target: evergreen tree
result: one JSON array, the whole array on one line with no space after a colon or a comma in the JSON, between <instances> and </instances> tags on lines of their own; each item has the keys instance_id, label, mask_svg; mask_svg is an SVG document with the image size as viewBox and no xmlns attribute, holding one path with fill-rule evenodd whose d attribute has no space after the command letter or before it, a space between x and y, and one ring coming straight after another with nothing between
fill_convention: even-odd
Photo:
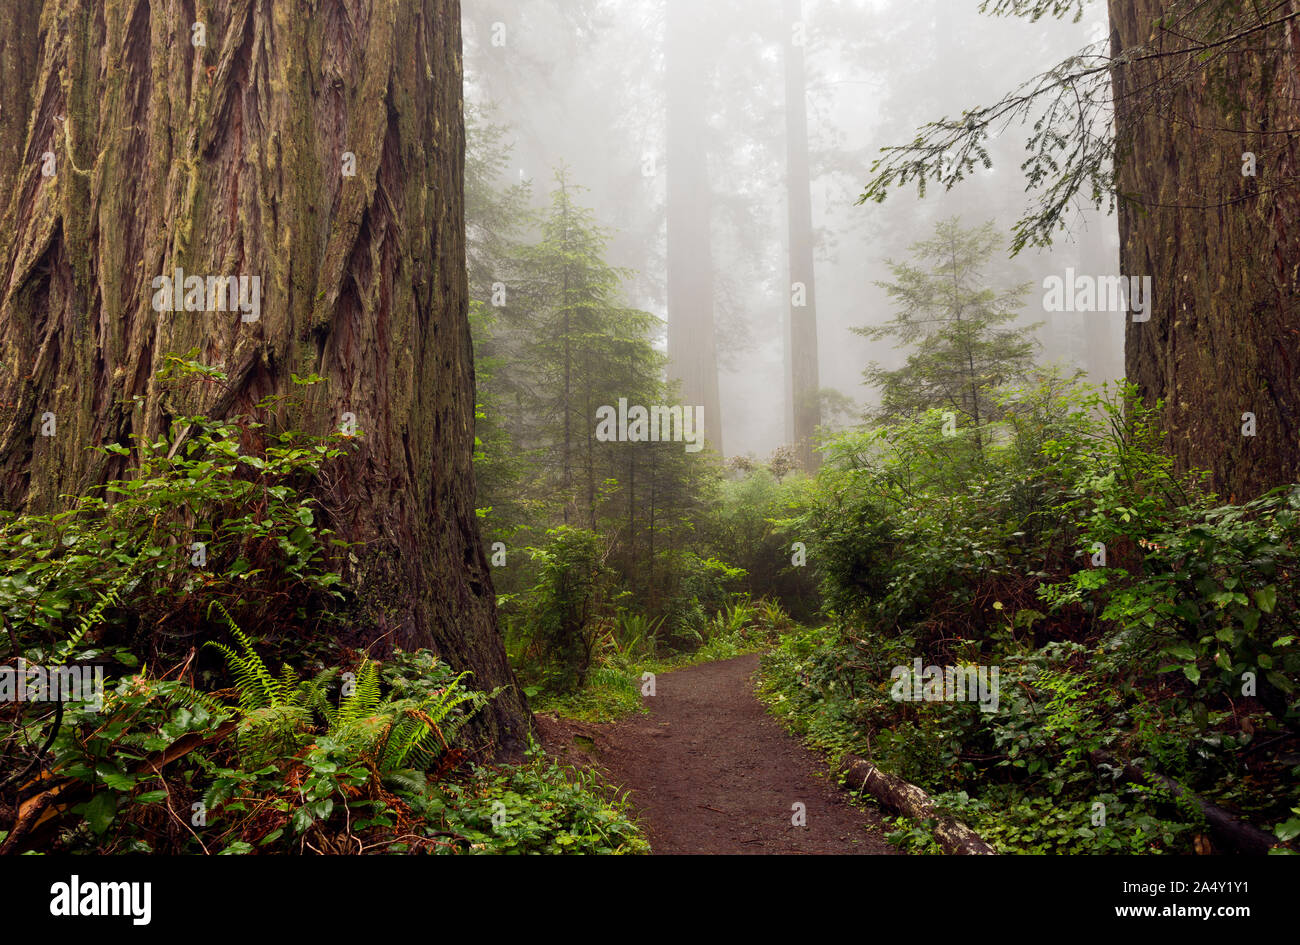
<instances>
[{"instance_id":1,"label":"evergreen tree","mask_svg":"<svg viewBox=\"0 0 1300 945\"><path fill-rule=\"evenodd\" d=\"M1013 320L1029 287L1026 283L999 291L988 286L992 258L1001 246L993 223L966 230L956 218L937 223L934 236L911 246L914 263L888 262L894 281L878 283L898 306L893 318L883 325L853 328L855 332L873 340L891 338L914 349L900 369L888 370L874 363L864 372L866 382L881 389L880 418L912 417L931 408L951 410L976 427L999 416L990 389L1028 376L1037 342L1027 333L1038 327L1003 327Z\"/></svg>"},{"instance_id":2,"label":"evergreen tree","mask_svg":"<svg viewBox=\"0 0 1300 945\"><path fill-rule=\"evenodd\" d=\"M608 264L604 258L609 236L594 220L592 213L574 200L583 189L569 182L566 169L557 169L549 206L537 218L540 241L523 249L520 262L522 273L521 295L529 310L531 343L528 364L536 425L529 436L542 451L543 467L562 501L562 523L594 526L601 473L595 437L596 413L600 406L616 404L623 391L622 366L611 350L642 340L643 356L652 352L646 337L651 316L623 306L619 290L630 274Z\"/></svg>"},{"instance_id":3,"label":"evergreen tree","mask_svg":"<svg viewBox=\"0 0 1300 945\"><path fill-rule=\"evenodd\" d=\"M517 447L525 421L522 405L527 398L526 373L513 367L525 361L529 348L526 307L516 304L512 287L518 283L520 252L525 243L531 188L527 183L502 186L512 149L507 139L509 129L492 121L488 108L467 106L465 195L470 304L469 316L473 335L476 379L475 476L481 525L486 526L485 542L510 541L537 514L536 490L528 488L534 478L534 456Z\"/></svg>"},{"instance_id":4,"label":"evergreen tree","mask_svg":"<svg viewBox=\"0 0 1300 945\"><path fill-rule=\"evenodd\" d=\"M470 178L473 182L469 218L471 282L477 297L470 310L475 332L479 414L476 465L485 542L504 541L513 549L535 542L549 549L536 560L547 561L560 525L602 536L601 561L640 610L658 613L693 566L698 524L705 515L719 470L703 454L687 451L684 442L603 442L597 439L597 413L600 407L690 405L667 379L667 357L655 344L665 327L654 315L626 306L623 296L630 274L605 262L610 237L578 199L585 190L571 182L568 170L558 169L547 206L536 213L511 215L520 189L499 190L494 161L506 151L499 130L489 128L471 136ZM510 568L498 572L498 589L528 592L530 574ZM476 241L475 233L493 229L493 242Z\"/></svg>"}]
</instances>

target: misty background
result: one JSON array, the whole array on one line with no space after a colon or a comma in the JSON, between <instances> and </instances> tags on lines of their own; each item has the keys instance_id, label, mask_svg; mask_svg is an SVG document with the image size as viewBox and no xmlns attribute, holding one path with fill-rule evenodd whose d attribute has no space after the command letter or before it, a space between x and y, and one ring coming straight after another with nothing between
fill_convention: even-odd
<instances>
[{"instance_id":1,"label":"misty background","mask_svg":"<svg viewBox=\"0 0 1300 945\"><path fill-rule=\"evenodd\" d=\"M788 249L785 54L790 37L788 0L467 0L463 5L465 99L470 127L501 126L509 156L497 185L531 184L530 203L543 207L561 165L598 222L612 232L607 261L634 273L626 287L627 303L670 321L667 270L668 121L673 78L665 46L670 12L689 33L692 90L703 120L699 143L707 169L701 218L707 220L724 456L765 456L792 439L787 339L791 281ZM1019 169L1030 128L1014 123L991 141L992 169L981 169L949 192L932 186L923 200L911 186L880 203L855 204L881 148L910 142L921 124L995 101L1019 84L1106 35L1104 8L1094 8L1079 23L982 16L975 0L803 0L801 11L815 269L819 384L840 395L823 402L822 423L833 427L855 422L878 398L861 374L873 360L888 369L901 365L907 352L853 333L852 327L885 323L893 313L886 292L875 283L890 278L886 260L908 261L910 245L932 235L936 222L956 216L968 228L993 220L1005 240L1032 200ZM1001 252L993 288L1030 283L1018 321L1028 331L1038 321L1039 361L1084 371L1097 383L1123 375L1123 313L1051 313L1043 310L1043 279L1071 268L1093 276L1119 274L1115 216L1084 206L1068 216L1069 226L1049 249L1027 248L1013 259Z\"/></svg>"}]
</instances>

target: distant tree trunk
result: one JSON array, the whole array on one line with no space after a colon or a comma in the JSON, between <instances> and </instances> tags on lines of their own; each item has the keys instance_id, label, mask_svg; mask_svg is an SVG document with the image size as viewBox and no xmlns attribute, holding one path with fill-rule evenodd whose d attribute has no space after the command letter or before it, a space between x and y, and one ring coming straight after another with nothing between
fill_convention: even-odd
<instances>
[{"instance_id":1,"label":"distant tree trunk","mask_svg":"<svg viewBox=\"0 0 1300 945\"><path fill-rule=\"evenodd\" d=\"M706 146L705 94L709 53L714 41L700 25L698 0L667 0L667 295L669 375L681 381L681 391L685 404L704 406L705 437L712 447L721 454L723 443L715 333L711 236L711 199Z\"/></svg>"},{"instance_id":2,"label":"distant tree trunk","mask_svg":"<svg viewBox=\"0 0 1300 945\"><path fill-rule=\"evenodd\" d=\"M572 345L571 312L568 307L569 277L566 263L563 286L565 308L562 329L564 336L563 401L563 432L562 461L563 469L562 480L564 492L563 520L565 524L569 524L571 508L574 504L572 480L572 412L571 404L572 386Z\"/></svg>"},{"instance_id":3,"label":"distant tree trunk","mask_svg":"<svg viewBox=\"0 0 1300 945\"><path fill-rule=\"evenodd\" d=\"M585 424L586 431L585 446L585 468L586 476L587 526L594 531L597 527L596 512L595 439L595 432L593 423ZM589 380L584 386L584 395L585 417L595 417L596 405L591 401L592 387L590 381L592 369L590 362L590 348L585 348L583 362L584 377Z\"/></svg>"},{"instance_id":4,"label":"distant tree trunk","mask_svg":"<svg viewBox=\"0 0 1300 945\"><path fill-rule=\"evenodd\" d=\"M1123 347L1124 325L1128 316L1111 312L1096 312L1083 315L1084 363L1093 383L1116 380L1123 376ZM1099 233L1096 238L1080 241L1080 258L1076 271L1098 275L1117 275L1119 271L1119 255L1117 241L1108 233L1104 237Z\"/></svg>"},{"instance_id":5,"label":"distant tree trunk","mask_svg":"<svg viewBox=\"0 0 1300 945\"><path fill-rule=\"evenodd\" d=\"M801 0L784 0L787 35L785 39L785 68L789 271L791 284L790 333L787 342L790 352L794 437L797 458L805 471L814 472L819 464L819 454L815 451L813 437L820 423L820 391L815 293L814 245L806 106L806 77L803 45L795 42L792 27L802 19Z\"/></svg>"},{"instance_id":6,"label":"distant tree trunk","mask_svg":"<svg viewBox=\"0 0 1300 945\"><path fill-rule=\"evenodd\" d=\"M178 414L245 412L267 395L295 391L289 375L318 373L327 380L306 390L304 407L274 419L285 426L321 433L355 416L360 448L317 490L332 529L355 546L345 574L357 590L356 641L434 647L451 665L472 670L478 688L508 687L474 725L474 733L512 753L521 747L529 717L497 633L493 589L478 533L471 463L475 398L465 270L459 4L454 0L327 0L313 5L217 0L197 5L204 22L191 22L190 5L159 0L22 0L0 8L0 182L0 501L10 509L45 510L127 469L88 447L159 435ZM261 319L243 322L239 312L155 312L153 279L179 269L192 276L261 276ZM197 348L203 362L225 364L231 387L177 399L153 381L166 355ZM40 418L48 411L57 421L56 436L39 436Z\"/></svg>"},{"instance_id":7,"label":"distant tree trunk","mask_svg":"<svg viewBox=\"0 0 1300 945\"><path fill-rule=\"evenodd\" d=\"M794 408L794 399L793 395L794 385L791 352L791 335L790 308L788 303L783 305L781 318L783 365L783 443L790 444L795 443Z\"/></svg>"},{"instance_id":8,"label":"distant tree trunk","mask_svg":"<svg viewBox=\"0 0 1300 945\"><path fill-rule=\"evenodd\" d=\"M640 565L637 543L635 512L636 488L636 465L632 451L628 449L628 471L627 475L628 487L628 537L629 557L632 563L631 574L636 575L640 573Z\"/></svg>"},{"instance_id":9,"label":"distant tree trunk","mask_svg":"<svg viewBox=\"0 0 1300 945\"><path fill-rule=\"evenodd\" d=\"M657 586L654 581L655 555L657 484L657 463L658 451L650 450L648 522L647 536L648 540L648 565L647 586L649 590L649 612L654 612L658 606Z\"/></svg>"},{"instance_id":10,"label":"distant tree trunk","mask_svg":"<svg viewBox=\"0 0 1300 945\"><path fill-rule=\"evenodd\" d=\"M1120 142L1118 191L1131 196L1120 211L1121 269L1126 276L1152 276L1155 300L1149 322L1127 323L1125 368L1149 403L1163 397L1165 425L1178 465L1209 467L1217 491L1241 501L1300 476L1300 191L1296 184L1300 155L1300 20L1294 19L1298 0L1266 5L1267 13L1254 14L1250 5L1204 5L1205 15L1233 15L1246 27L1257 14L1282 23L1213 50L1215 57L1206 67L1179 51L1190 24L1179 18L1177 34L1156 24L1176 6L1171 0L1109 0L1114 51L1143 44L1150 57L1114 70L1117 130ZM1242 174L1246 153L1256 155L1257 177ZM1256 436L1243 436L1243 414L1254 414ZM1226 24L1219 31L1227 37L1239 30Z\"/></svg>"}]
</instances>

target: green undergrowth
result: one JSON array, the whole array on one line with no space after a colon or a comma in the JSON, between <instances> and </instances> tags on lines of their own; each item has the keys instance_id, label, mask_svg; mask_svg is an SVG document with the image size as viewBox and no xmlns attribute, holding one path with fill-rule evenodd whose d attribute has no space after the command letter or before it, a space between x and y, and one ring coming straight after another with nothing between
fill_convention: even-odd
<instances>
[{"instance_id":1,"label":"green undergrowth","mask_svg":"<svg viewBox=\"0 0 1300 945\"><path fill-rule=\"evenodd\" d=\"M129 473L53 515L0 515L0 646L10 689L20 659L46 673L91 671L85 691L0 697L0 850L19 853L308 854L642 853L648 850L623 801L590 774L555 764L534 748L519 765L493 765L468 726L500 692L484 691L429 650L373 655L338 645L328 610L351 594L335 569L335 556L348 550L323 525L309 486L351 447L348 437L269 430L279 398L224 421L185 415L153 440L104 447L106 455L130 458ZM199 385L224 383L222 372L176 357L158 379L180 399Z\"/></svg>"},{"instance_id":2,"label":"green undergrowth","mask_svg":"<svg viewBox=\"0 0 1300 945\"><path fill-rule=\"evenodd\" d=\"M285 666L275 673L264 663L251 639L230 621L231 644L218 644L230 666L233 687L216 693L200 691L179 671L158 676L148 670L108 681L101 701L68 703L51 730L39 707L25 720L29 734L53 731L43 771L12 786L26 800L55 787L52 823L24 835L19 849L67 853L318 853L322 854L641 853L648 849L623 800L590 773L555 764L535 747L518 766L477 762L459 737L462 727L497 694L477 691L429 651L397 652L382 661L342 651L337 664L306 677Z\"/></svg>"},{"instance_id":3,"label":"green undergrowth","mask_svg":"<svg viewBox=\"0 0 1300 945\"><path fill-rule=\"evenodd\" d=\"M466 788L454 784L445 794L440 813L457 834L469 841L468 853L531 853L648 854L649 846L630 813L624 797L613 793L597 774L557 764L534 745L527 764L481 772Z\"/></svg>"},{"instance_id":4,"label":"green undergrowth","mask_svg":"<svg viewBox=\"0 0 1300 945\"><path fill-rule=\"evenodd\" d=\"M633 635L639 623L635 618L614 623L607 631L594 668L587 676L581 690L556 693L537 688L529 691L533 710L593 723L611 722L648 710L643 703L642 690L648 683L647 673L655 676L675 670L764 651L775 643L781 629L793 625L778 604L767 601L752 602L743 598L725 607L704 629L702 642L693 649L675 650L658 647L645 635Z\"/></svg>"},{"instance_id":5,"label":"green undergrowth","mask_svg":"<svg viewBox=\"0 0 1300 945\"><path fill-rule=\"evenodd\" d=\"M1294 703L1299 675L1300 486L1283 488L1245 504L1228 504L1203 489L1200 475L1177 473L1162 451L1154 412L1130 397L1114 402L1049 381L1043 388L1003 393L1004 421L952 430L938 412L844 435L831 443L804 519L830 618L824 627L787 632L763 660L763 699L786 725L835 759L850 750L929 792L941 810L966 822L1003 853L1189 853L1220 849L1194 805L1126 776L1125 768L1165 777L1276 837L1273 853L1290 853L1300 829L1300 740ZM917 659L923 667L962 667L1000 674L985 703L934 688L912 693L907 682ZM926 825L897 820L892 839L906 849L932 850Z\"/></svg>"},{"instance_id":6,"label":"green undergrowth","mask_svg":"<svg viewBox=\"0 0 1300 945\"><path fill-rule=\"evenodd\" d=\"M840 629L825 627L788 636L764 657L760 695L774 715L834 763L848 751L871 759L876 765L927 790L941 811L964 821L1002 853L1121 853L1190 852L1196 835L1206 828L1196 812L1158 791L1121 782L1106 765L1093 764L1089 754L1100 747L1122 752L1127 732L1144 737L1143 756L1161 758L1160 768L1182 772L1218 757L1221 781L1216 800L1248 802L1256 788L1244 771L1233 778L1226 772L1227 754L1241 745L1236 737L1197 730L1193 722L1155 710L1138 693L1092 687L1060 667L1069 665L1068 647L1002 665L1002 704L991 714L968 702L900 703L890 698L889 667L905 664L904 655L886 641L853 635L848 641ZM895 816L889 840L912 852L937 852L926 824ZM878 654L875 662L859 658L866 647Z\"/></svg>"}]
</instances>

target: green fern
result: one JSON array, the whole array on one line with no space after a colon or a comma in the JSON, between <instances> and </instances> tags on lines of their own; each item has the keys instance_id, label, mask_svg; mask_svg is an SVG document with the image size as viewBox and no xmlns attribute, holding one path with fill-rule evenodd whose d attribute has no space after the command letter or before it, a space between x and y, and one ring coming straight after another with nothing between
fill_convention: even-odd
<instances>
[{"instance_id":1,"label":"green fern","mask_svg":"<svg viewBox=\"0 0 1300 945\"><path fill-rule=\"evenodd\" d=\"M420 701L406 700L392 704L391 708L400 710L401 716L376 748L379 770L386 771L407 767L427 768L439 751L449 747L455 728L473 712L462 717L452 717L452 712L465 703L473 703L474 712L487 703L489 697L483 693L462 688L460 682L468 673L463 671L438 694Z\"/></svg>"},{"instance_id":2,"label":"green fern","mask_svg":"<svg viewBox=\"0 0 1300 945\"><path fill-rule=\"evenodd\" d=\"M367 658L356 671L352 691L335 706L327 691L338 670L328 669L307 681L286 665L277 678L271 673L249 639L219 602L212 602L223 617L239 649L213 640L206 643L223 654L231 668L238 692L241 736L253 739L262 749L296 747L319 715L324 724L319 744L371 765L385 779L400 771L419 772L430 767L437 756L448 748L458 726L496 695L463 688L462 681L469 673L464 671L431 695L384 698L379 665ZM468 704L470 711L456 711Z\"/></svg>"},{"instance_id":3,"label":"green fern","mask_svg":"<svg viewBox=\"0 0 1300 945\"><path fill-rule=\"evenodd\" d=\"M183 682L160 683L156 688L164 706L168 710L201 708L217 721L224 720L229 714L229 710L213 695L201 691Z\"/></svg>"},{"instance_id":4,"label":"green fern","mask_svg":"<svg viewBox=\"0 0 1300 945\"><path fill-rule=\"evenodd\" d=\"M280 681L273 676L254 648L251 641L238 626L223 605L217 601L213 601L209 608L209 616L213 607L219 610L242 653L218 641L208 641L205 645L215 648L224 655L233 674L238 689L241 710L246 713L291 702L294 697L285 691Z\"/></svg>"},{"instance_id":5,"label":"green fern","mask_svg":"<svg viewBox=\"0 0 1300 945\"><path fill-rule=\"evenodd\" d=\"M216 641L205 643L223 654L235 678L241 717L239 734L248 741L265 749L278 749L295 745L301 733L310 728L312 721L311 686L304 686L297 673L287 665L283 666L279 679L272 674L254 648L251 640L243 632L220 602L213 601L208 613L214 607L219 610L241 651ZM320 678L312 682L320 687Z\"/></svg>"},{"instance_id":6,"label":"green fern","mask_svg":"<svg viewBox=\"0 0 1300 945\"><path fill-rule=\"evenodd\" d=\"M423 795L427 787L427 778L424 771L407 768L387 771L384 779L391 785L408 794Z\"/></svg>"},{"instance_id":7,"label":"green fern","mask_svg":"<svg viewBox=\"0 0 1300 945\"><path fill-rule=\"evenodd\" d=\"M341 701L335 717L327 720L333 725L345 726L356 723L375 714L381 706L381 688L378 670L374 662L366 658L356 673L353 692Z\"/></svg>"},{"instance_id":8,"label":"green fern","mask_svg":"<svg viewBox=\"0 0 1300 945\"><path fill-rule=\"evenodd\" d=\"M80 620L76 628L66 641L56 648L50 659L50 664L56 666L64 664L77 649L88 632L103 622L105 613L110 607L121 607L123 587L134 577L134 568L124 571L110 587L101 593L92 607Z\"/></svg>"}]
</instances>

